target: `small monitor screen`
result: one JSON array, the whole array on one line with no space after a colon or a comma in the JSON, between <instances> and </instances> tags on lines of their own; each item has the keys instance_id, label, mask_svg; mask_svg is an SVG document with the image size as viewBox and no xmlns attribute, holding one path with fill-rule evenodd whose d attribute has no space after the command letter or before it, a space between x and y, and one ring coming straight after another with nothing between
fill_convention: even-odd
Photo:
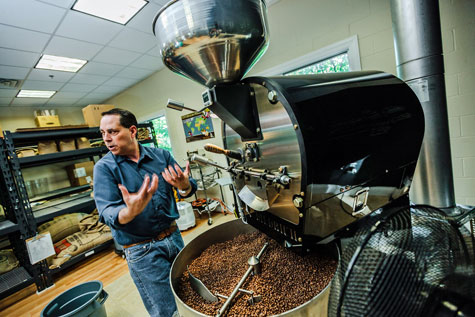
<instances>
[{"instance_id":1,"label":"small monitor screen","mask_svg":"<svg viewBox=\"0 0 475 317\"><path fill-rule=\"evenodd\" d=\"M186 140L187 143L194 141L207 139L215 137L215 133L213 128L212 119L209 111L204 110L204 111L190 113L181 117L182 119Z\"/></svg>"}]
</instances>

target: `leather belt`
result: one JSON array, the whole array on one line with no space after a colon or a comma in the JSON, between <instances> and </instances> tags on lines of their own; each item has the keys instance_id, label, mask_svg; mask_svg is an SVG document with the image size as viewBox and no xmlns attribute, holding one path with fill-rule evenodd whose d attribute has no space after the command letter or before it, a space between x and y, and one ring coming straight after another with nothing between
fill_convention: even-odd
<instances>
[{"instance_id":1,"label":"leather belt","mask_svg":"<svg viewBox=\"0 0 475 317\"><path fill-rule=\"evenodd\" d=\"M170 226L170 227L165 229L159 233L156 237L152 239L148 239L143 241L123 246L123 249L125 249L138 245L153 241L153 240L157 240L159 241L164 239L169 236L176 231L177 227L176 222L173 222Z\"/></svg>"}]
</instances>

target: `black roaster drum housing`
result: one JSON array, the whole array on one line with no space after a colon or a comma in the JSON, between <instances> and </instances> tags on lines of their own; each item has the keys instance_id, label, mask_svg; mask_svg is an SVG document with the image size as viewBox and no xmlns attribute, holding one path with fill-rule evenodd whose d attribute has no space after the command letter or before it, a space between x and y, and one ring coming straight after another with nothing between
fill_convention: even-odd
<instances>
[{"instance_id":1,"label":"black roaster drum housing","mask_svg":"<svg viewBox=\"0 0 475 317\"><path fill-rule=\"evenodd\" d=\"M330 238L346 227L368 214L390 204L408 204L408 194L424 134L424 120L422 108L414 92L403 82L394 76L386 73L367 71L329 74L269 77L249 77L236 84L250 87L252 101L246 103L246 112L258 114L258 125L260 132L254 140L244 139L227 124L223 124L223 136L225 147L231 150L240 150L250 142L256 142L260 149L260 158L258 162L246 162L247 167L277 171L280 166L287 166L293 180L292 186L275 194L270 184L265 185L271 209L265 211L256 211L249 209L245 219L252 225L278 239L293 243L308 243ZM228 92L225 105L219 105L219 100L209 108L220 116L220 106L230 109L243 106L242 102L233 106L232 90L229 85L214 87L216 91ZM264 185L262 181L237 176L235 180L238 191L245 186L258 189ZM304 202L301 207L292 202L298 197ZM270 101L269 92L278 97ZM256 127L256 122L249 122L249 126Z\"/></svg>"}]
</instances>

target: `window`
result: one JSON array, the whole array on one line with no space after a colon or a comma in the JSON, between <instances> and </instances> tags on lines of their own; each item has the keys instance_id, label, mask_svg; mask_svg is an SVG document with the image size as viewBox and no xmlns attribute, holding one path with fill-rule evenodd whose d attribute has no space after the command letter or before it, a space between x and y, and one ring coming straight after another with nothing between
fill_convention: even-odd
<instances>
[{"instance_id":1,"label":"window","mask_svg":"<svg viewBox=\"0 0 475 317\"><path fill-rule=\"evenodd\" d=\"M162 110L155 113L149 115L143 118L140 118L139 122L151 122L153 126L156 136L156 140L159 148L162 148L172 153L172 148L171 144L168 130L168 126L165 114L165 110Z\"/></svg>"},{"instance_id":2,"label":"window","mask_svg":"<svg viewBox=\"0 0 475 317\"><path fill-rule=\"evenodd\" d=\"M305 75L323 73L343 72L347 72L350 70L348 58L348 53L345 53L332 57L326 59L310 65L282 74L286 76L289 75Z\"/></svg>"},{"instance_id":3,"label":"window","mask_svg":"<svg viewBox=\"0 0 475 317\"><path fill-rule=\"evenodd\" d=\"M320 49L267 70L256 75L261 76L295 75L296 75L348 71L356 71L361 70L361 66L359 54L359 50L357 36L355 36Z\"/></svg>"},{"instance_id":4,"label":"window","mask_svg":"<svg viewBox=\"0 0 475 317\"><path fill-rule=\"evenodd\" d=\"M172 152L172 148L171 146L170 139L168 131L168 127L166 119L164 115L157 118L150 120L152 124L155 131L158 147L170 151L168 152Z\"/></svg>"}]
</instances>

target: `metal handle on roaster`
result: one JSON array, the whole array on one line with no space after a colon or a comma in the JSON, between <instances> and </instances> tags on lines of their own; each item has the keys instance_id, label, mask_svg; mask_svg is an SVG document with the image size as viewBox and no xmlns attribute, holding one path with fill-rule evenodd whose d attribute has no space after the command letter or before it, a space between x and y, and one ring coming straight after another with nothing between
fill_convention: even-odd
<instances>
[{"instance_id":1,"label":"metal handle on roaster","mask_svg":"<svg viewBox=\"0 0 475 317\"><path fill-rule=\"evenodd\" d=\"M190 157L190 161L203 165L210 165L227 171L232 173L236 175L242 174L262 179L279 183L283 185L287 185L291 182L291 178L285 174L273 174L255 170L249 169L245 169L241 167L225 167L209 159L199 155L194 154Z\"/></svg>"},{"instance_id":2,"label":"metal handle on roaster","mask_svg":"<svg viewBox=\"0 0 475 317\"><path fill-rule=\"evenodd\" d=\"M239 290L242 286L249 275L253 270L254 268L250 266L233 291L221 308L220 308L218 312L217 317L222 316L222 315L227 309ZM258 259L260 258L270 243L266 242L263 247L259 253L256 257Z\"/></svg>"}]
</instances>

